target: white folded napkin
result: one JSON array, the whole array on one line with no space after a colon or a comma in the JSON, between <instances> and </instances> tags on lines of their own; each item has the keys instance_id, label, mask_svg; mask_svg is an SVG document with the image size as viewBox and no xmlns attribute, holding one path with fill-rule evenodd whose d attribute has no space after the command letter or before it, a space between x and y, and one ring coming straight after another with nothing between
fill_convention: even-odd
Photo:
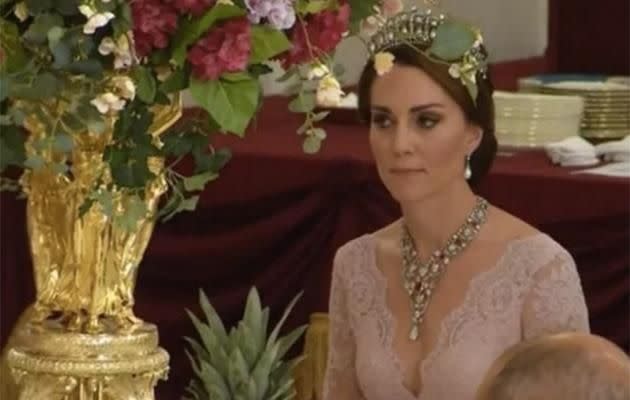
<instances>
[{"instance_id":1,"label":"white folded napkin","mask_svg":"<svg viewBox=\"0 0 630 400\"><path fill-rule=\"evenodd\" d=\"M595 150L597 155L602 158L606 161L619 162L630 161L630 136L627 136L620 140L603 143L595 146Z\"/></svg>"},{"instance_id":2,"label":"white folded napkin","mask_svg":"<svg viewBox=\"0 0 630 400\"><path fill-rule=\"evenodd\" d=\"M587 174L600 175L612 177L626 178L630 177L630 160L625 162L617 162L611 163L593 168L584 169L571 172L573 174Z\"/></svg>"},{"instance_id":3,"label":"white folded napkin","mask_svg":"<svg viewBox=\"0 0 630 400\"><path fill-rule=\"evenodd\" d=\"M553 163L568 167L583 166L588 166L600 163L594 146L583 138L577 136L573 136L558 142L550 143L544 146L546 152L552 161Z\"/></svg>"}]
</instances>

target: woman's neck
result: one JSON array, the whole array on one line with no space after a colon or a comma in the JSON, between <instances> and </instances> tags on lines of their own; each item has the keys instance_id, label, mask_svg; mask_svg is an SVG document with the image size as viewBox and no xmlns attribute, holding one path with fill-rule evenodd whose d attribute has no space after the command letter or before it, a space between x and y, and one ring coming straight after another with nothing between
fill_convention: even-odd
<instances>
[{"instance_id":1,"label":"woman's neck","mask_svg":"<svg viewBox=\"0 0 630 400\"><path fill-rule=\"evenodd\" d=\"M476 203L476 197L466 182L459 182L420 201L401 205L403 220L414 240L421 259L427 259L431 253L442 248L455 231L463 224Z\"/></svg>"}]
</instances>

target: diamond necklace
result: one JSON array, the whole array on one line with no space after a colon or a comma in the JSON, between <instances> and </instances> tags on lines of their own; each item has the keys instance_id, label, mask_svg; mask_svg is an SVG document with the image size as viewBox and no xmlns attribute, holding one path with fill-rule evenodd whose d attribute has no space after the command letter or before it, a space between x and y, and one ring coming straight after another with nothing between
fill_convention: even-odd
<instances>
[{"instance_id":1,"label":"diamond necklace","mask_svg":"<svg viewBox=\"0 0 630 400\"><path fill-rule=\"evenodd\" d=\"M466 220L448 240L442 249L434 252L426 262L420 261L414 241L407 226L403 223L403 229L401 241L402 257L402 277L404 287L410 297L412 309L410 339L416 341L419 335L419 326L422 322L433 291L439 281L451 259L463 251L476 236L481 226L486 220L488 201L478 196L476 203Z\"/></svg>"}]
</instances>

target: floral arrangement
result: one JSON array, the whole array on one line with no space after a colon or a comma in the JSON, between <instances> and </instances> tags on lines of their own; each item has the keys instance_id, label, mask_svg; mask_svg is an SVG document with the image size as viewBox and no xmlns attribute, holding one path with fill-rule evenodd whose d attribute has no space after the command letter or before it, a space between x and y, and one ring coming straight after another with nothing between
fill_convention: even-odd
<instances>
[{"instance_id":1,"label":"floral arrangement","mask_svg":"<svg viewBox=\"0 0 630 400\"><path fill-rule=\"evenodd\" d=\"M332 59L335 48L345 35L358 33L363 23L382 6L377 0L0 0L0 164L0 172L11 166L35 170L45 168L72 180L72 151L82 134L96 135L113 132L103 156L108 170L98 172L108 176L108 185L97 185L89 199L108 211L114 189L136 194L140 200L146 184L156 177L147 164L150 157L162 157L168 161L165 172L170 191L160 215L167 218L179 211L195 209L198 196L193 195L214 179L230 157L230 150L213 148L210 132L223 132L243 136L248 125L259 109L262 99L259 77L273 71L269 63L278 62L287 72L279 81L294 80L295 99L290 103L289 111L304 113L305 121L298 131L304 138L304 152L317 152L326 133L315 125L327 115L315 107L335 105L343 94ZM207 111L207 117L189 119L156 138L150 134L154 107L171 103L183 90L189 90L196 103ZM32 144L35 152L25 152L25 144L30 145L23 129L26 119L33 116L45 126L46 136ZM189 155L195 160L195 166L192 175L183 175L175 169L177 161ZM6 177L2 179L2 189L18 189L17 184ZM142 215L142 210L136 207L134 214ZM53 161L43 155L54 153Z\"/></svg>"}]
</instances>

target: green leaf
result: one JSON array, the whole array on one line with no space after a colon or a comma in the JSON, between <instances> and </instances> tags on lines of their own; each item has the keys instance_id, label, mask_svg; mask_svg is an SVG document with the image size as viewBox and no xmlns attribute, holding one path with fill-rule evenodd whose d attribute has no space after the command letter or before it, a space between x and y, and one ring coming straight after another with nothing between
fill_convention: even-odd
<instances>
[{"instance_id":1,"label":"green leaf","mask_svg":"<svg viewBox=\"0 0 630 400\"><path fill-rule=\"evenodd\" d=\"M51 51L54 57L53 69L60 69L64 68L68 66L72 60L72 51L69 45L66 42L62 41L57 43L54 47L51 47Z\"/></svg>"},{"instance_id":2,"label":"green leaf","mask_svg":"<svg viewBox=\"0 0 630 400\"><path fill-rule=\"evenodd\" d=\"M228 82L219 80L209 81L203 81L192 78L190 89L192 96L197 102L201 106L206 110L219 125L222 130L234 133L242 137L251 119L254 115L257 108L260 91L260 86L258 81L253 79L235 82Z\"/></svg>"},{"instance_id":3,"label":"green leaf","mask_svg":"<svg viewBox=\"0 0 630 400\"><path fill-rule=\"evenodd\" d=\"M3 19L0 19L0 48L5 54L3 62L0 66L0 72L5 71L11 73L23 68L27 61L27 57L23 46L21 40L17 25Z\"/></svg>"},{"instance_id":4,"label":"green leaf","mask_svg":"<svg viewBox=\"0 0 630 400\"><path fill-rule=\"evenodd\" d=\"M165 81L160 84L160 90L165 93L168 94L181 91L188 87L189 83L189 76L184 68L176 68L171 74Z\"/></svg>"},{"instance_id":5,"label":"green leaf","mask_svg":"<svg viewBox=\"0 0 630 400\"><path fill-rule=\"evenodd\" d=\"M148 211L145 202L137 195L127 197L123 207L123 213L115 219L115 224L129 231L136 231L138 222L142 219L146 217Z\"/></svg>"},{"instance_id":6,"label":"green leaf","mask_svg":"<svg viewBox=\"0 0 630 400\"><path fill-rule=\"evenodd\" d=\"M73 149L74 145L72 137L70 135L63 133L65 134L57 134L54 136L53 147L55 151L66 153L71 151Z\"/></svg>"},{"instance_id":7,"label":"green leaf","mask_svg":"<svg viewBox=\"0 0 630 400\"><path fill-rule=\"evenodd\" d=\"M65 33L65 31L62 27L58 26L53 26L47 33L47 37L49 45L49 46L52 50L59 42L63 37Z\"/></svg>"},{"instance_id":8,"label":"green leaf","mask_svg":"<svg viewBox=\"0 0 630 400\"><path fill-rule=\"evenodd\" d=\"M311 111L315 109L316 103L316 97L315 92L303 92L305 91L299 93L297 97L290 102L288 107L290 112L301 113L306 113Z\"/></svg>"},{"instance_id":9,"label":"green leaf","mask_svg":"<svg viewBox=\"0 0 630 400\"><path fill-rule=\"evenodd\" d=\"M94 196L96 201L100 204L103 215L104 214L110 218L113 216L114 210L114 206L113 197L111 192L106 190L101 190Z\"/></svg>"},{"instance_id":10,"label":"green leaf","mask_svg":"<svg viewBox=\"0 0 630 400\"><path fill-rule=\"evenodd\" d=\"M350 33L353 34L359 32L361 22L368 17L374 14L374 6L379 6L379 0L347 0L351 10L350 21Z\"/></svg>"},{"instance_id":11,"label":"green leaf","mask_svg":"<svg viewBox=\"0 0 630 400\"><path fill-rule=\"evenodd\" d=\"M296 295L286 308L279 322L277 323L269 337L267 343L267 348L271 348L271 346L275 343L278 336L281 328L290 313L302 295L300 292L297 296Z\"/></svg>"},{"instance_id":12,"label":"green leaf","mask_svg":"<svg viewBox=\"0 0 630 400\"><path fill-rule=\"evenodd\" d=\"M326 118L330 113L330 111L321 111L323 112L315 113L312 118L312 119L314 122L318 122Z\"/></svg>"},{"instance_id":13,"label":"green leaf","mask_svg":"<svg viewBox=\"0 0 630 400\"><path fill-rule=\"evenodd\" d=\"M228 380L229 386L232 392L236 392L240 386L247 382L249 376L247 364L245 359L239 348L235 347L232 351L230 355L229 363L228 368Z\"/></svg>"},{"instance_id":14,"label":"green leaf","mask_svg":"<svg viewBox=\"0 0 630 400\"><path fill-rule=\"evenodd\" d=\"M209 301L207 297L204 292L200 289L200 305L209 325L214 331L221 346L226 346L228 339L227 334L224 326L218 314L214 308Z\"/></svg>"},{"instance_id":15,"label":"green leaf","mask_svg":"<svg viewBox=\"0 0 630 400\"><path fill-rule=\"evenodd\" d=\"M287 69L283 75L276 79L276 82L281 83L288 81L298 75L299 71L298 67L292 66L288 70Z\"/></svg>"},{"instance_id":16,"label":"green leaf","mask_svg":"<svg viewBox=\"0 0 630 400\"><path fill-rule=\"evenodd\" d=\"M65 163L52 163L51 166L52 171L57 174L63 175L67 173L69 170L69 168L67 164Z\"/></svg>"},{"instance_id":17,"label":"green leaf","mask_svg":"<svg viewBox=\"0 0 630 400\"><path fill-rule=\"evenodd\" d=\"M204 173L185 178L183 181L185 189L188 191L201 191L205 188L206 184L216 179L219 175L213 172L206 172Z\"/></svg>"},{"instance_id":18,"label":"green leaf","mask_svg":"<svg viewBox=\"0 0 630 400\"><path fill-rule=\"evenodd\" d=\"M283 32L275 29L269 26L261 25L253 25L251 28L251 49L252 49L249 62L252 63L259 63L267 60L287 50L291 47L291 43Z\"/></svg>"},{"instance_id":19,"label":"green leaf","mask_svg":"<svg viewBox=\"0 0 630 400\"><path fill-rule=\"evenodd\" d=\"M60 15L54 14L41 14L36 16L33 22L23 36L25 40L39 44L42 44L46 42L48 37L48 32L54 27L63 26L63 19Z\"/></svg>"},{"instance_id":20,"label":"green leaf","mask_svg":"<svg viewBox=\"0 0 630 400\"><path fill-rule=\"evenodd\" d=\"M107 126L104 120L100 119L91 119L87 121L87 127L90 132L98 135L102 134L107 130Z\"/></svg>"},{"instance_id":21,"label":"green leaf","mask_svg":"<svg viewBox=\"0 0 630 400\"><path fill-rule=\"evenodd\" d=\"M279 345L278 352L276 360L283 358L291 348L302 336L306 330L308 326L304 325L295 329L291 332L285 336L279 339L278 344Z\"/></svg>"},{"instance_id":22,"label":"green leaf","mask_svg":"<svg viewBox=\"0 0 630 400\"><path fill-rule=\"evenodd\" d=\"M157 87L156 79L150 69L142 66L137 66L134 70L132 75L136 85L137 90L136 92L140 100L148 104L152 104L154 101L156 95Z\"/></svg>"},{"instance_id":23,"label":"green leaf","mask_svg":"<svg viewBox=\"0 0 630 400\"><path fill-rule=\"evenodd\" d=\"M69 72L77 74L83 74L91 78L98 79L102 76L103 72L103 66L99 60L93 59L87 59L73 62L69 64L63 69Z\"/></svg>"},{"instance_id":24,"label":"green leaf","mask_svg":"<svg viewBox=\"0 0 630 400\"><path fill-rule=\"evenodd\" d=\"M52 6L52 0L25 0L27 7L32 15L39 14L50 9Z\"/></svg>"},{"instance_id":25,"label":"green leaf","mask_svg":"<svg viewBox=\"0 0 630 400\"><path fill-rule=\"evenodd\" d=\"M315 154L319 152L321 148L321 146L322 140L317 137L313 136L308 136L304 139L303 146L303 151L307 154Z\"/></svg>"},{"instance_id":26,"label":"green leaf","mask_svg":"<svg viewBox=\"0 0 630 400\"><path fill-rule=\"evenodd\" d=\"M467 25L458 21L448 20L439 25L436 31L436 35L428 52L440 59L446 61L454 61L460 59L472 46L476 39L474 31Z\"/></svg>"},{"instance_id":27,"label":"green leaf","mask_svg":"<svg viewBox=\"0 0 630 400\"><path fill-rule=\"evenodd\" d=\"M20 128L13 126L9 126L0 128L0 172L9 166L22 166L25 160L25 145L24 145L26 137Z\"/></svg>"},{"instance_id":28,"label":"green leaf","mask_svg":"<svg viewBox=\"0 0 630 400\"><path fill-rule=\"evenodd\" d=\"M28 168L35 170L38 170L42 168L45 164L45 160L40 156L36 154L32 155L31 155L24 161L24 165L27 169Z\"/></svg>"},{"instance_id":29,"label":"green leaf","mask_svg":"<svg viewBox=\"0 0 630 400\"><path fill-rule=\"evenodd\" d=\"M296 4L296 12L301 15L308 14L316 14L328 9L332 9L337 6L337 0L298 0Z\"/></svg>"},{"instance_id":30,"label":"green leaf","mask_svg":"<svg viewBox=\"0 0 630 400\"><path fill-rule=\"evenodd\" d=\"M253 64L249 66L248 67L248 72L252 77L257 78L259 77L273 72L273 68L272 68L265 64Z\"/></svg>"},{"instance_id":31,"label":"green leaf","mask_svg":"<svg viewBox=\"0 0 630 400\"><path fill-rule=\"evenodd\" d=\"M65 16L73 16L79 14L78 8L79 4L77 0L53 0L53 8L61 14Z\"/></svg>"},{"instance_id":32,"label":"green leaf","mask_svg":"<svg viewBox=\"0 0 630 400\"><path fill-rule=\"evenodd\" d=\"M246 72L235 72L229 73L223 73L221 76L221 80L226 81L232 82L236 82L252 80L252 76Z\"/></svg>"},{"instance_id":33,"label":"green leaf","mask_svg":"<svg viewBox=\"0 0 630 400\"><path fill-rule=\"evenodd\" d=\"M35 78L31 87L30 87L33 93L38 98L46 98L53 97L57 96L62 89L62 83L56 76L49 72L45 72Z\"/></svg>"},{"instance_id":34,"label":"green leaf","mask_svg":"<svg viewBox=\"0 0 630 400\"><path fill-rule=\"evenodd\" d=\"M243 16L246 14L245 10L235 6L223 4L217 4L202 16L182 23L172 42L174 45L172 53L172 59L178 67L184 64L189 46L204 34L218 21Z\"/></svg>"}]
</instances>

